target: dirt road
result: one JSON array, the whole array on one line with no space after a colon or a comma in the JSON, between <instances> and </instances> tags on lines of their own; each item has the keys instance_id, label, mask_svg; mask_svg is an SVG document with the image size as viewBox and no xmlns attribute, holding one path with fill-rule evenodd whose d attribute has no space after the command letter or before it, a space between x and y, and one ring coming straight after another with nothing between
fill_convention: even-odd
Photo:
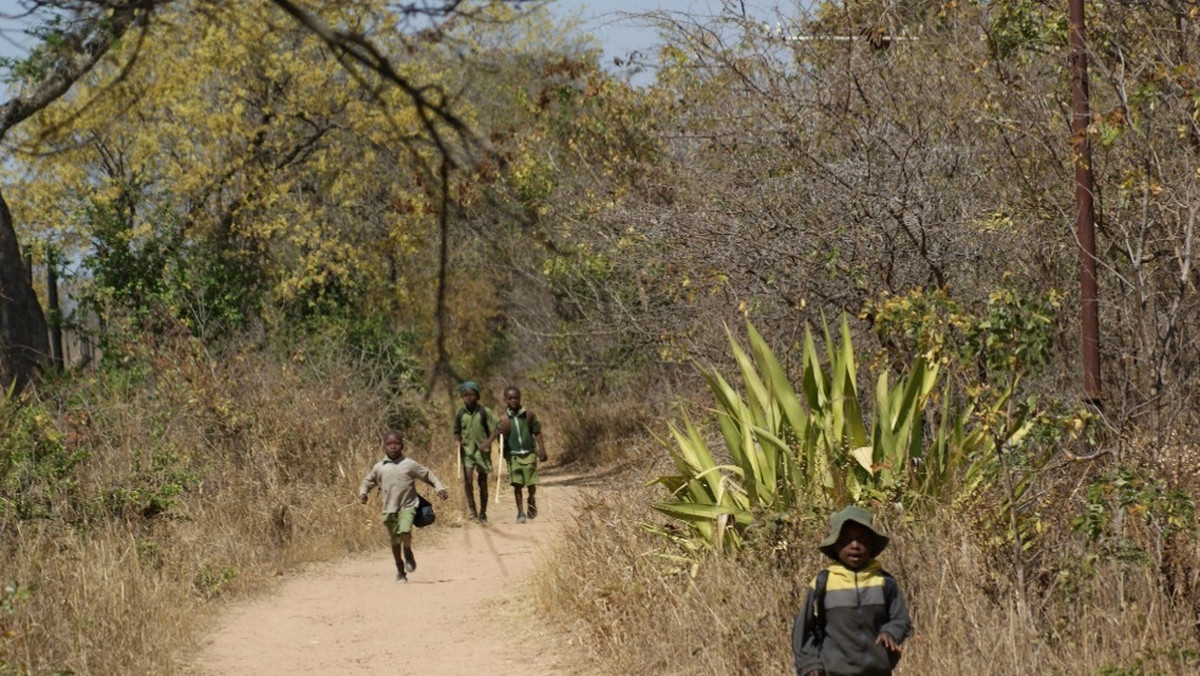
<instances>
[{"instance_id":1,"label":"dirt road","mask_svg":"<svg viewBox=\"0 0 1200 676\"><path fill-rule=\"evenodd\" d=\"M378 551L318 569L286 582L277 593L233 609L193 660L195 673L208 675L379 674L400 673L475 676L500 673L509 676L583 674L566 660L549 633L539 626L521 598L527 595L529 577L540 554L550 546L554 532L568 519L579 490L569 478L545 477L538 498L541 515L525 524L516 524L510 489L506 488L500 506L492 498L491 525L437 523L433 527L443 531L437 541L420 532L414 546L418 567L406 584L395 582L391 555L382 539ZM510 637L533 627L533 634L519 645Z\"/></svg>"}]
</instances>

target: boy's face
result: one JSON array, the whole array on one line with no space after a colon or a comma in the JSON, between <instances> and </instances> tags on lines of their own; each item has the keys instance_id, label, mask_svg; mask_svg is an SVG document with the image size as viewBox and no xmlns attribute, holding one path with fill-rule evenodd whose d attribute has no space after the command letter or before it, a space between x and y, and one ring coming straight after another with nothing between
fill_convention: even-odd
<instances>
[{"instance_id":1,"label":"boy's face","mask_svg":"<svg viewBox=\"0 0 1200 676\"><path fill-rule=\"evenodd\" d=\"M519 390L513 389L505 391L505 401L508 409L515 411L519 410L521 406L521 394Z\"/></svg>"},{"instance_id":2,"label":"boy's face","mask_svg":"<svg viewBox=\"0 0 1200 676\"><path fill-rule=\"evenodd\" d=\"M479 394L473 389L466 389L461 394L462 399L467 408L473 409L479 398Z\"/></svg>"},{"instance_id":3,"label":"boy's face","mask_svg":"<svg viewBox=\"0 0 1200 676\"><path fill-rule=\"evenodd\" d=\"M855 522L848 522L843 527L839 537L834 546L840 562L846 567L852 570L858 570L865 566L870 559L871 547L874 541L874 536L871 530Z\"/></svg>"},{"instance_id":4,"label":"boy's face","mask_svg":"<svg viewBox=\"0 0 1200 676\"><path fill-rule=\"evenodd\" d=\"M404 447L404 442L397 434L388 434L384 440L384 450L388 458L394 461L398 460L402 455Z\"/></svg>"}]
</instances>

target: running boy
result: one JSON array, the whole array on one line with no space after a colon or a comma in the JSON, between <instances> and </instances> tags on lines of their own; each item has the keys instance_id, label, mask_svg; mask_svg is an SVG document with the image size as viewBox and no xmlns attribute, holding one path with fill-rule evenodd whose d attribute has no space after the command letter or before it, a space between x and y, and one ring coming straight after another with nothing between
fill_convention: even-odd
<instances>
[{"instance_id":1,"label":"running boy","mask_svg":"<svg viewBox=\"0 0 1200 676\"><path fill-rule=\"evenodd\" d=\"M458 386L464 405L455 415L452 432L462 460L463 482L470 518L487 524L488 486L488 475L492 472L490 444L498 427L494 414L479 402L479 387L474 381L467 381ZM479 507L477 511L472 483L476 480L479 488Z\"/></svg>"},{"instance_id":2,"label":"running boy","mask_svg":"<svg viewBox=\"0 0 1200 676\"><path fill-rule=\"evenodd\" d=\"M513 487L517 510L517 523L523 523L537 516L536 487L538 481L537 464L539 460L545 462L547 458L540 432L540 424L536 416L521 406L521 392L516 386L508 386L504 393L506 410L497 430L493 435L503 435L502 454L509 467L510 482ZM527 509L523 498L523 487L528 489L528 500Z\"/></svg>"},{"instance_id":3,"label":"running boy","mask_svg":"<svg viewBox=\"0 0 1200 676\"><path fill-rule=\"evenodd\" d=\"M362 481L359 492L359 502L365 504L371 489L378 486L382 497L383 522L389 535L393 555L397 570L396 581L407 582L407 572L413 572L417 566L412 549L412 537L411 532L419 501L413 479L419 479L433 486L438 496L444 500L448 497L446 489L434 473L414 460L403 455L404 441L400 432L393 430L384 435L383 444L386 457L374 465Z\"/></svg>"},{"instance_id":4,"label":"running boy","mask_svg":"<svg viewBox=\"0 0 1200 676\"><path fill-rule=\"evenodd\" d=\"M900 657L902 643L913 630L904 599L895 580L883 570L876 558L888 544L889 538L873 530L871 513L860 507L849 506L830 517L830 532L819 546L820 551L835 561L811 583L802 612L795 619L792 636L794 659L797 676L882 676L891 674Z\"/></svg>"}]
</instances>

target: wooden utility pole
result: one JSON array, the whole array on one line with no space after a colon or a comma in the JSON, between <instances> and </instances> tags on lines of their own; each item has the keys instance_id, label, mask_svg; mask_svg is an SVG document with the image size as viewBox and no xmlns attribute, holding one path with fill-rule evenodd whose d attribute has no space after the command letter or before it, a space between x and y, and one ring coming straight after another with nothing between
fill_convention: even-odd
<instances>
[{"instance_id":1,"label":"wooden utility pole","mask_svg":"<svg viewBox=\"0 0 1200 676\"><path fill-rule=\"evenodd\" d=\"M1099 347L1097 265L1095 239L1092 162L1088 129L1090 118L1088 72L1085 37L1084 0L1069 0L1069 37L1071 53L1071 83L1073 104L1072 127L1075 174L1075 194L1077 209L1076 229L1079 249L1081 292L1083 384L1085 400L1098 407L1102 405Z\"/></svg>"}]
</instances>

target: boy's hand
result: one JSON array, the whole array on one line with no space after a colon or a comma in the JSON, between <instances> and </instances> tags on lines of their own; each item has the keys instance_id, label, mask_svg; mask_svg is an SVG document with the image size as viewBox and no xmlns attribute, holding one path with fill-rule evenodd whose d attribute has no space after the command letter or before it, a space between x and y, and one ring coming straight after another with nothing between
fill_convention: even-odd
<instances>
[{"instance_id":1,"label":"boy's hand","mask_svg":"<svg viewBox=\"0 0 1200 676\"><path fill-rule=\"evenodd\" d=\"M368 495L364 494L360 494L359 496L359 500L360 504L366 504Z\"/></svg>"},{"instance_id":2,"label":"boy's hand","mask_svg":"<svg viewBox=\"0 0 1200 676\"><path fill-rule=\"evenodd\" d=\"M447 490L443 489L436 492L436 493L440 499L444 500L448 499L448 495Z\"/></svg>"},{"instance_id":3,"label":"boy's hand","mask_svg":"<svg viewBox=\"0 0 1200 676\"><path fill-rule=\"evenodd\" d=\"M539 447L537 450L537 456L539 461L544 462L548 460L548 456L545 450Z\"/></svg>"},{"instance_id":4,"label":"boy's hand","mask_svg":"<svg viewBox=\"0 0 1200 676\"><path fill-rule=\"evenodd\" d=\"M889 634L885 632L881 632L878 636L875 643L878 644L882 644L887 650L898 654L902 652L902 648L901 644Z\"/></svg>"}]
</instances>

